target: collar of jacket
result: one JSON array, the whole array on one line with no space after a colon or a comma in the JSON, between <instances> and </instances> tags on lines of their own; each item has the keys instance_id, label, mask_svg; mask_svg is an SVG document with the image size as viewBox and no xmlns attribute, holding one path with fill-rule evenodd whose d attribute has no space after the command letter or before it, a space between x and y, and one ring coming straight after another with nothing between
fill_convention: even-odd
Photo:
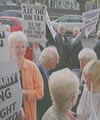
<instances>
[{"instance_id":1,"label":"collar of jacket","mask_svg":"<svg viewBox=\"0 0 100 120\"><path fill-rule=\"evenodd\" d=\"M29 68L29 63L30 62L32 61L30 61L29 60L24 58L22 68L26 68L25 69ZM29 61L28 63L27 61L28 61Z\"/></svg>"}]
</instances>

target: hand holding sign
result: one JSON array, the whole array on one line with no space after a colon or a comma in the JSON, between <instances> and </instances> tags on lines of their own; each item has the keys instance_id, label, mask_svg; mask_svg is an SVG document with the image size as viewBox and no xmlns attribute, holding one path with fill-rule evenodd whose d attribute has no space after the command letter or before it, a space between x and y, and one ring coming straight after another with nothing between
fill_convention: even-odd
<instances>
[{"instance_id":1,"label":"hand holding sign","mask_svg":"<svg viewBox=\"0 0 100 120\"><path fill-rule=\"evenodd\" d=\"M84 24L85 33L86 39L90 33L95 30L98 19L99 15L99 9L95 9L87 12L84 12L82 15L83 22Z\"/></svg>"}]
</instances>

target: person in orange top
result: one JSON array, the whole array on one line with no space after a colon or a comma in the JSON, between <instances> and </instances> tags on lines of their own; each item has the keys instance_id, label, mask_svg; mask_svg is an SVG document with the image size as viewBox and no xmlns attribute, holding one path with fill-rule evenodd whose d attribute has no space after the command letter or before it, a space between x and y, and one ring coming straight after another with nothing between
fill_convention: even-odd
<instances>
[{"instance_id":1,"label":"person in orange top","mask_svg":"<svg viewBox=\"0 0 100 120\"><path fill-rule=\"evenodd\" d=\"M10 52L11 57L13 57L16 61L20 74L22 90L23 99L22 106L24 110L25 114L25 120L36 120L36 100L41 99L43 96L43 80L40 73L38 68L37 67L33 62L29 60L24 58L25 48L26 50L27 37L22 32L18 31L19 32L14 32L9 36L8 40L8 44Z\"/></svg>"}]
</instances>

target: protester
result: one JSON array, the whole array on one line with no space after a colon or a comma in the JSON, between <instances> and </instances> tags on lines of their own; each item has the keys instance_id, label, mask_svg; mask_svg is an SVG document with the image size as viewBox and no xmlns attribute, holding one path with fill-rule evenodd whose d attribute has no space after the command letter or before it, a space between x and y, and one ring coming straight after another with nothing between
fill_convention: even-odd
<instances>
[{"instance_id":1,"label":"protester","mask_svg":"<svg viewBox=\"0 0 100 120\"><path fill-rule=\"evenodd\" d=\"M39 58L41 53L44 48L41 44L40 46L40 43L38 41L34 41L32 44L33 56L33 60L36 64L37 63L39 62Z\"/></svg>"},{"instance_id":2,"label":"protester","mask_svg":"<svg viewBox=\"0 0 100 120\"><path fill-rule=\"evenodd\" d=\"M94 59L97 59L97 56L94 50L90 48L84 48L79 52L78 57L80 65L80 69L73 69L73 70L77 75L79 78L81 84L83 82L82 73L83 70L86 64L90 61Z\"/></svg>"},{"instance_id":3,"label":"protester","mask_svg":"<svg viewBox=\"0 0 100 120\"><path fill-rule=\"evenodd\" d=\"M79 64L78 55L80 51L82 48L82 44L81 40L82 38L80 30L80 28L77 27L73 28L73 29L72 33L73 31L72 35L73 34L69 41L71 45L70 44L71 48L70 51L71 49L71 57L73 65L72 68L79 68Z\"/></svg>"},{"instance_id":4,"label":"protester","mask_svg":"<svg viewBox=\"0 0 100 120\"><path fill-rule=\"evenodd\" d=\"M82 71L83 70L85 65L90 61L94 59L97 59L97 56L94 50L90 48L84 48L79 52L78 57L80 63L80 67Z\"/></svg>"},{"instance_id":5,"label":"protester","mask_svg":"<svg viewBox=\"0 0 100 120\"><path fill-rule=\"evenodd\" d=\"M27 37L23 34L25 33L18 31L20 32L14 32L9 36L8 40L8 44L10 52L11 57L16 61L20 74L21 81L19 82L21 82L23 97L22 107L23 107L25 114L25 120L36 120L36 100L41 99L43 96L43 83L41 75L36 65L32 62L31 61L24 58L25 48L26 50Z\"/></svg>"},{"instance_id":6,"label":"protester","mask_svg":"<svg viewBox=\"0 0 100 120\"><path fill-rule=\"evenodd\" d=\"M71 61L70 57L71 55L69 47L70 47L69 44L68 40L65 34L65 26L61 24L59 25L58 25L57 29L57 33L55 39L55 47L56 47L60 57L59 62L60 63L56 66L55 70L60 70L60 69L68 67L71 68Z\"/></svg>"},{"instance_id":7,"label":"protester","mask_svg":"<svg viewBox=\"0 0 100 120\"><path fill-rule=\"evenodd\" d=\"M25 53L24 57L36 63L38 63L39 59L39 57L41 53L44 48L41 44L40 46L40 43L37 41L32 42L34 43L28 42L28 43Z\"/></svg>"},{"instance_id":8,"label":"protester","mask_svg":"<svg viewBox=\"0 0 100 120\"><path fill-rule=\"evenodd\" d=\"M80 62L80 69L73 69L72 71L78 76L80 84L80 89L81 91L78 97L76 104L73 106L72 111L76 113L76 110L79 103L80 98L82 93L84 81L84 77L82 73L84 68L86 65L86 63L87 65L89 61L90 62L92 60L96 60L97 58L97 56L93 49L89 48L85 48L81 50L78 55L78 58Z\"/></svg>"},{"instance_id":9,"label":"protester","mask_svg":"<svg viewBox=\"0 0 100 120\"><path fill-rule=\"evenodd\" d=\"M76 101L78 93L79 93L79 81L76 75L67 68L60 70L53 73L52 74L49 78L49 89L52 101L52 106L48 109L44 115L43 114L42 120L70 120L69 115L68 117L68 113L71 108Z\"/></svg>"},{"instance_id":10,"label":"protester","mask_svg":"<svg viewBox=\"0 0 100 120\"><path fill-rule=\"evenodd\" d=\"M95 52L96 52L98 59L100 59L100 30L98 30L97 34L97 38L95 42L95 45L93 47Z\"/></svg>"},{"instance_id":11,"label":"protester","mask_svg":"<svg viewBox=\"0 0 100 120\"><path fill-rule=\"evenodd\" d=\"M77 110L77 120L100 120L100 60L93 60L89 62L84 68L83 72L85 80L85 84L83 90L79 103Z\"/></svg>"},{"instance_id":12,"label":"protester","mask_svg":"<svg viewBox=\"0 0 100 120\"><path fill-rule=\"evenodd\" d=\"M45 48L40 55L39 59L39 63L37 64L40 70L41 74L43 78L44 84L44 96L42 100L37 101L37 120L41 120L42 116L51 105L52 101L51 103L51 99L48 86L48 80L51 70L55 68L56 65L59 61L59 56L57 50L54 46L50 46L50 47Z\"/></svg>"},{"instance_id":13,"label":"protester","mask_svg":"<svg viewBox=\"0 0 100 120\"><path fill-rule=\"evenodd\" d=\"M6 37L10 37L9 36L11 33L10 27L7 23L6 28Z\"/></svg>"},{"instance_id":14,"label":"protester","mask_svg":"<svg viewBox=\"0 0 100 120\"><path fill-rule=\"evenodd\" d=\"M24 56L25 58L30 60L33 61L33 57L32 53L33 55L32 48L28 45L27 44L27 48L26 48Z\"/></svg>"}]
</instances>

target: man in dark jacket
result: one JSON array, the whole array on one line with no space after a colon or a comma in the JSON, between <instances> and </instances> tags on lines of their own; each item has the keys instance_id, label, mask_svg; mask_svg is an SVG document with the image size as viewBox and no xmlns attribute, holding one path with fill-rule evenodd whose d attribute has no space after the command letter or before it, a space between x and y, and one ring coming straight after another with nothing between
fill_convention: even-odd
<instances>
[{"instance_id":1,"label":"man in dark jacket","mask_svg":"<svg viewBox=\"0 0 100 120\"><path fill-rule=\"evenodd\" d=\"M43 99L37 101L37 120L41 120L42 116L51 105L52 103L51 98L49 92L48 83L48 79L50 75L51 70L55 68L56 65L59 61L59 56L57 50L54 46L52 46L45 48L41 53L39 59L39 63L37 64L41 74L43 78L44 86L44 95Z\"/></svg>"},{"instance_id":2,"label":"man in dark jacket","mask_svg":"<svg viewBox=\"0 0 100 120\"><path fill-rule=\"evenodd\" d=\"M95 53L96 52L98 60L99 58L100 60L100 30L98 30L97 34L97 38L95 42L94 49Z\"/></svg>"},{"instance_id":3,"label":"man in dark jacket","mask_svg":"<svg viewBox=\"0 0 100 120\"><path fill-rule=\"evenodd\" d=\"M71 48L70 51L71 49L71 57L72 61L73 65L72 63L72 68L79 68L80 67L79 62L78 55L79 53L82 49L82 42L81 41L82 37L82 33L81 33L79 28L78 27L74 27L76 28L73 28L73 35L71 39L69 40Z\"/></svg>"},{"instance_id":4,"label":"man in dark jacket","mask_svg":"<svg viewBox=\"0 0 100 120\"><path fill-rule=\"evenodd\" d=\"M56 47L60 57L59 61L59 65L58 63L55 69L55 70L59 70L67 67L70 68L71 68L71 61L70 57L71 55L70 50L70 46L68 45L70 45L68 40L65 34L65 26L61 24L59 25L58 25L57 29L57 33L55 39L55 47Z\"/></svg>"}]
</instances>

